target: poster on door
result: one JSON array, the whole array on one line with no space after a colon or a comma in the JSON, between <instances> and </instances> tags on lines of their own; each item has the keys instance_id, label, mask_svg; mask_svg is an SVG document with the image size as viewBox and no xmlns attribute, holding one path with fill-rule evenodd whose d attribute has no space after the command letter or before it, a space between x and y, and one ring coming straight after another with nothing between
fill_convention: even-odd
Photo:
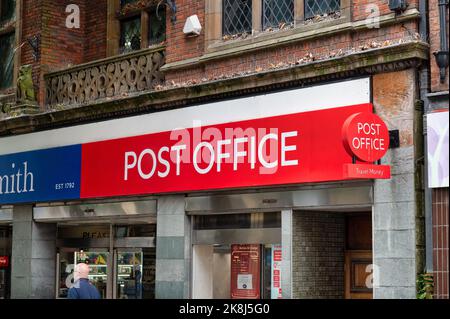
<instances>
[{"instance_id":1,"label":"poster on door","mask_svg":"<svg viewBox=\"0 0 450 319\"><path fill-rule=\"evenodd\" d=\"M282 249L282 245L272 245L272 268L271 272L272 276L271 285L271 299L282 299L281 276Z\"/></svg>"},{"instance_id":2,"label":"poster on door","mask_svg":"<svg viewBox=\"0 0 450 319\"><path fill-rule=\"evenodd\" d=\"M231 299L260 299L260 279L261 249L259 244L239 244L231 246Z\"/></svg>"}]
</instances>

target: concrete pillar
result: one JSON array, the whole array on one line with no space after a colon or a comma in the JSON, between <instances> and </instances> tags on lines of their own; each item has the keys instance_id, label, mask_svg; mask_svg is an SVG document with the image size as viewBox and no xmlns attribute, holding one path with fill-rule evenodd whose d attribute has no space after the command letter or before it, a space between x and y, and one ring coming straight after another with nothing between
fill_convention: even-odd
<instances>
[{"instance_id":1,"label":"concrete pillar","mask_svg":"<svg viewBox=\"0 0 450 319\"><path fill-rule=\"evenodd\" d=\"M391 150L388 155L383 161L392 165L392 178L388 180L378 180L374 182L373 232L373 261L375 266L374 270L374 299L405 298L416 299L416 207L414 173L414 151L413 147Z\"/></svg>"},{"instance_id":2,"label":"concrete pillar","mask_svg":"<svg viewBox=\"0 0 450 319\"><path fill-rule=\"evenodd\" d=\"M214 254L214 247L211 245L196 245L193 250L193 283L192 281L193 289L193 299L212 299L214 295L213 294Z\"/></svg>"},{"instance_id":3,"label":"concrete pillar","mask_svg":"<svg viewBox=\"0 0 450 319\"><path fill-rule=\"evenodd\" d=\"M32 217L33 210L32 206L18 206L13 208L13 230L12 253L11 296L14 299L51 299L55 297L56 259L56 224L44 224L34 222Z\"/></svg>"},{"instance_id":4,"label":"concrete pillar","mask_svg":"<svg viewBox=\"0 0 450 319\"><path fill-rule=\"evenodd\" d=\"M156 250L156 284L155 291L157 299L186 299L190 297L190 270L191 260L190 217L186 216L185 211L185 203L184 196L165 196L158 199L157 231Z\"/></svg>"},{"instance_id":5,"label":"concrete pillar","mask_svg":"<svg viewBox=\"0 0 450 319\"><path fill-rule=\"evenodd\" d=\"M283 210L281 214L282 232L282 248L281 281L282 295L283 299L292 299L292 238L293 234L292 229L293 214L292 210Z\"/></svg>"}]
</instances>

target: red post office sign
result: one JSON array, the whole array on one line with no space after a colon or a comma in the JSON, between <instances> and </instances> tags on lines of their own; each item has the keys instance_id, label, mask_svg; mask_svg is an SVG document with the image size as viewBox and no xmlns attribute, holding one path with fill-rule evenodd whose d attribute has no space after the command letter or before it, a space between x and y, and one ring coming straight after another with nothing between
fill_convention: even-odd
<instances>
[{"instance_id":1,"label":"red post office sign","mask_svg":"<svg viewBox=\"0 0 450 319\"><path fill-rule=\"evenodd\" d=\"M389 179L391 175L390 166L384 165L374 165L373 163L381 159L388 152L390 139L388 128L381 118L374 114L369 112L360 112L352 115L345 121L342 130L342 134L344 147L348 154L355 158L363 163L344 164L344 177L354 179Z\"/></svg>"},{"instance_id":2,"label":"red post office sign","mask_svg":"<svg viewBox=\"0 0 450 319\"><path fill-rule=\"evenodd\" d=\"M343 135L344 147L350 155L355 156L362 161L372 163L377 161L383 157L387 152L389 148L389 132L387 126L380 117L375 114L366 112L361 112L350 116L345 122L343 126Z\"/></svg>"},{"instance_id":3,"label":"red post office sign","mask_svg":"<svg viewBox=\"0 0 450 319\"><path fill-rule=\"evenodd\" d=\"M9 257L7 256L0 256L0 268L5 268L9 267Z\"/></svg>"}]
</instances>

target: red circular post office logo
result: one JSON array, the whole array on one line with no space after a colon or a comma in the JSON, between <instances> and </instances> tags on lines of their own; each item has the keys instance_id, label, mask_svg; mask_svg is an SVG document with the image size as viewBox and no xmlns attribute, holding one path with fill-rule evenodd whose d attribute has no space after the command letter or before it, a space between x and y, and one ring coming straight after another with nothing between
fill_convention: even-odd
<instances>
[{"instance_id":1,"label":"red circular post office logo","mask_svg":"<svg viewBox=\"0 0 450 319\"><path fill-rule=\"evenodd\" d=\"M374 162L382 158L387 152L389 148L389 132L387 127L380 117L372 113L367 113L358 113L351 116L346 120L343 126L343 137L344 147L351 156L356 156L359 160L367 162Z\"/></svg>"}]
</instances>

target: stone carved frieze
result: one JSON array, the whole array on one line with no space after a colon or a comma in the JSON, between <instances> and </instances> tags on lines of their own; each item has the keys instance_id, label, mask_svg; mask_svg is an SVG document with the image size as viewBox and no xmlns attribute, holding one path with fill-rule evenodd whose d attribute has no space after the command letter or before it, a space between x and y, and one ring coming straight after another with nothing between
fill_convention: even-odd
<instances>
[{"instance_id":1,"label":"stone carved frieze","mask_svg":"<svg viewBox=\"0 0 450 319\"><path fill-rule=\"evenodd\" d=\"M161 85L164 81L164 77L160 69L165 64L165 59L164 50L151 50L153 51L144 50L140 53L135 53L110 59L102 60L96 63L91 63L83 67L75 67L64 71L47 74L45 78L46 84L46 104L51 107L58 105L77 105L89 103L102 99L124 97L136 92L147 91L153 90L157 85Z\"/></svg>"}]
</instances>

